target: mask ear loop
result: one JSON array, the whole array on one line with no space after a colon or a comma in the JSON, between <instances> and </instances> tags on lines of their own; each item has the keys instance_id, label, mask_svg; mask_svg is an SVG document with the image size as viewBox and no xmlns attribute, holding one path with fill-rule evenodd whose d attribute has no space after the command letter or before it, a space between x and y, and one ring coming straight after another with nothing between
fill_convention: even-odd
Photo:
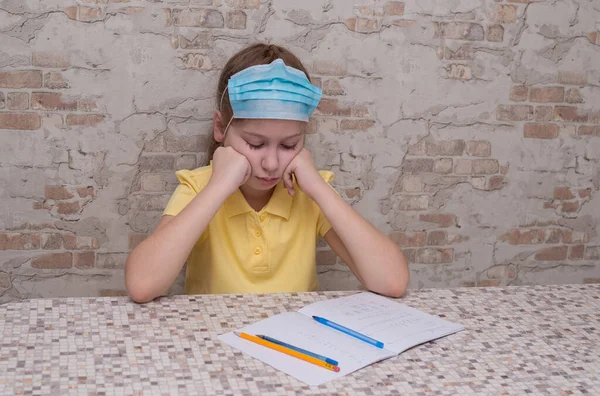
<instances>
[{"instance_id":1,"label":"mask ear loop","mask_svg":"<svg viewBox=\"0 0 600 396\"><path fill-rule=\"evenodd\" d=\"M228 86L226 86L223 92L221 97L220 102L219 110L222 112L223 105L223 101L225 93L228 89ZM223 131L223 136L225 137L229 127L231 124L234 117L232 116L226 127L224 133Z\"/></svg>"}]
</instances>

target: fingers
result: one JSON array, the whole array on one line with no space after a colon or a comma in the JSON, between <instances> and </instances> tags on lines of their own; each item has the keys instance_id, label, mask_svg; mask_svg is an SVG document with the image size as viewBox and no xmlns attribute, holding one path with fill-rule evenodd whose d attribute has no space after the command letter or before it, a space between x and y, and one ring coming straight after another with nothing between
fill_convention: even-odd
<instances>
[{"instance_id":1,"label":"fingers","mask_svg":"<svg viewBox=\"0 0 600 396\"><path fill-rule=\"evenodd\" d=\"M293 196L295 193L292 176L292 171L291 167L288 167L285 171L283 177L284 186L285 186L291 196Z\"/></svg>"}]
</instances>

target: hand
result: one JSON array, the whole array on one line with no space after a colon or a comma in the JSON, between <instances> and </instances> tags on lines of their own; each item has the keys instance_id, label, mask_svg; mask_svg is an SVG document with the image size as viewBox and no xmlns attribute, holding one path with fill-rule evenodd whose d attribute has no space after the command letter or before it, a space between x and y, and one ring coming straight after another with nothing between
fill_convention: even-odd
<instances>
[{"instance_id":1,"label":"hand","mask_svg":"<svg viewBox=\"0 0 600 396\"><path fill-rule=\"evenodd\" d=\"M315 166L309 151L303 148L293 159L284 172L283 177L284 186L288 189L289 193L292 197L295 193L292 175L294 175L298 185L309 197L313 198L313 191L324 181L318 172Z\"/></svg>"},{"instance_id":2,"label":"hand","mask_svg":"<svg viewBox=\"0 0 600 396\"><path fill-rule=\"evenodd\" d=\"M209 183L217 183L225 188L230 195L250 178L251 174L251 165L245 156L239 153L230 146L225 147L219 147L214 151L212 166L212 174Z\"/></svg>"}]
</instances>

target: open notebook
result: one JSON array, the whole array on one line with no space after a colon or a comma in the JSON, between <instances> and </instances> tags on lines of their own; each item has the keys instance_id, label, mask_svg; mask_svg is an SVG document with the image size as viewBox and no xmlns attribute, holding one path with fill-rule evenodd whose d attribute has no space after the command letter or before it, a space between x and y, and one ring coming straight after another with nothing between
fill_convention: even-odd
<instances>
[{"instance_id":1,"label":"open notebook","mask_svg":"<svg viewBox=\"0 0 600 396\"><path fill-rule=\"evenodd\" d=\"M253 335L262 334L333 359L339 362L340 371L336 373L243 339L231 332L219 336L220 340L310 385L319 385L348 374L378 361L397 355L414 346L463 330L463 326L439 318L372 293L366 292L350 296L313 303L296 312L292 312L276 315L238 330ZM378 348L339 331L319 323L311 317L320 316L384 343L384 349Z\"/></svg>"}]
</instances>

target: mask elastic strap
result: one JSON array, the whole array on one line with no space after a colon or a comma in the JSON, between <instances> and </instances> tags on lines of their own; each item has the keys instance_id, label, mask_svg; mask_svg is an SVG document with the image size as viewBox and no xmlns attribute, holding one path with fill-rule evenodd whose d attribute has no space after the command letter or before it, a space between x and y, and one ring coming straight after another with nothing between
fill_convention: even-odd
<instances>
[{"instance_id":1,"label":"mask elastic strap","mask_svg":"<svg viewBox=\"0 0 600 396\"><path fill-rule=\"evenodd\" d=\"M221 111L221 115L222 113L223 102L224 96L225 94L228 89L228 86L226 86L223 92L220 100L219 111ZM224 137L225 137L229 127L231 124L234 117L232 116L225 129L224 134L223 132Z\"/></svg>"}]
</instances>

